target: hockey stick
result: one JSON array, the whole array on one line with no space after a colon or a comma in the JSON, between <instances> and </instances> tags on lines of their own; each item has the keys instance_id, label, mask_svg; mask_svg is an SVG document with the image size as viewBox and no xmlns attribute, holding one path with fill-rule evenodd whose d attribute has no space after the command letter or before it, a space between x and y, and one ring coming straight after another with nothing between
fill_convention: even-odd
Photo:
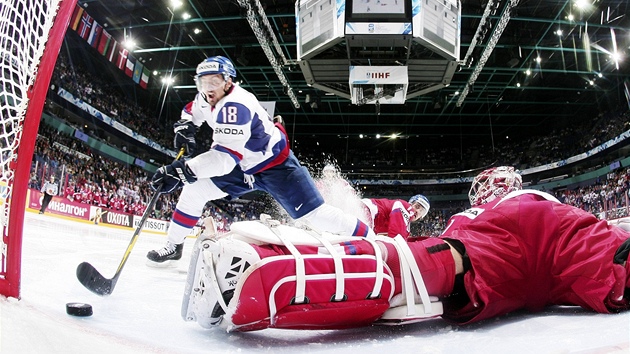
<instances>
[{"instance_id":1,"label":"hockey stick","mask_svg":"<svg viewBox=\"0 0 630 354\"><path fill-rule=\"evenodd\" d=\"M160 185L156 192L155 191L141 219L139 224L134 233L120 263L114 275L111 279L106 278L99 272L88 262L83 262L78 265L76 272L77 277L80 283L84 285L87 289L100 296L110 295L112 293L124 266L150 213L152 212L159 197L162 185ZM183 147L175 159L176 162L183 154L185 150Z\"/></svg>"}]
</instances>

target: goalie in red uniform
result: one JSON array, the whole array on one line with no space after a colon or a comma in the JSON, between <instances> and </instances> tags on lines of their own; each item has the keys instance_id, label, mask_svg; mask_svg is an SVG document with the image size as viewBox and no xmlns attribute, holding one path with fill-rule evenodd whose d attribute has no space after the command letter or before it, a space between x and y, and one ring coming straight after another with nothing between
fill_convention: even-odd
<instances>
[{"instance_id":1,"label":"goalie in red uniform","mask_svg":"<svg viewBox=\"0 0 630 354\"><path fill-rule=\"evenodd\" d=\"M269 220L235 223L227 236L218 240L200 240L192 258L182 309L182 317L206 327L221 325L230 330L248 331L267 328L318 329L346 328L374 324L393 324L408 323L439 316L458 324L472 323L521 309L538 311L549 305L574 305L603 314L630 309L630 266L627 261L630 250L630 233L580 209L561 203L549 194L533 190L521 190L521 177L510 167L497 167L483 172L474 179L470 194L471 208L453 216L442 236L407 242L400 236L393 238L378 236L376 240L318 234L311 230L294 228Z\"/></svg>"}]
</instances>

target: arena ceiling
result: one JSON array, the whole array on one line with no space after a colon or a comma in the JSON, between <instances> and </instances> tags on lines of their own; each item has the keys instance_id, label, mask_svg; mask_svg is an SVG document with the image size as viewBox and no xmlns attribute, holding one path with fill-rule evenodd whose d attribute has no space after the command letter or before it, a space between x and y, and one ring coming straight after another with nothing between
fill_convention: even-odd
<instances>
[{"instance_id":1,"label":"arena ceiling","mask_svg":"<svg viewBox=\"0 0 630 354\"><path fill-rule=\"evenodd\" d=\"M448 87L409 99L402 105L353 105L348 98L332 95L308 85L296 57L295 0L183 0L176 9L169 0L79 0L80 5L115 38L132 38L137 45L132 52L157 74L152 77L149 89L152 96L164 99L164 86L159 79L172 75L174 82L165 100L165 104L180 107L194 97L193 75L196 65L208 56L223 55L232 59L237 67L238 79L244 87L256 94L261 101L276 101L276 112L285 118L288 131L298 140L314 137L330 144L350 144L362 134L367 138L397 134L415 144L495 144L505 138L549 131L553 128L592 118L600 111L627 106L622 84L630 75L630 6L628 0L581 0L587 7L579 8L577 2L561 0L512 0L491 1L496 7L486 19L486 28L478 28L489 0L462 0L460 61ZM272 30L280 51L271 48L280 65L274 68L248 21L243 4L255 7L260 3ZM487 50L501 20L509 12L510 18L491 51ZM278 69L297 97L299 108L292 102L279 78ZM475 74L485 50L489 54L482 69ZM468 85L468 93L461 103L457 102ZM473 39L478 42L471 50Z\"/></svg>"}]
</instances>

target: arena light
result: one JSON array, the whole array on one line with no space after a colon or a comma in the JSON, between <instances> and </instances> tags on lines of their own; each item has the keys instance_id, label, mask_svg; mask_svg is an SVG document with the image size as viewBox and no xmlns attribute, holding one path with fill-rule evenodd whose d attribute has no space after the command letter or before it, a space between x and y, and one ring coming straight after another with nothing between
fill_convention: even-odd
<instances>
[{"instance_id":1,"label":"arena light","mask_svg":"<svg viewBox=\"0 0 630 354\"><path fill-rule=\"evenodd\" d=\"M618 52L612 52L610 56L612 61L614 62L617 69L619 69L619 65L623 58L623 56Z\"/></svg>"},{"instance_id":2,"label":"arena light","mask_svg":"<svg viewBox=\"0 0 630 354\"><path fill-rule=\"evenodd\" d=\"M162 83L166 85L167 86L171 86L173 85L175 81L173 77L169 76L166 76L161 79Z\"/></svg>"},{"instance_id":3,"label":"arena light","mask_svg":"<svg viewBox=\"0 0 630 354\"><path fill-rule=\"evenodd\" d=\"M623 60L623 53L619 52L617 48L615 35L613 30L611 29L612 44L613 46L612 50L609 50L603 47L596 43L592 43L591 46L599 51L608 55L610 59L614 64L617 70L619 70L619 65Z\"/></svg>"},{"instance_id":4,"label":"arena light","mask_svg":"<svg viewBox=\"0 0 630 354\"><path fill-rule=\"evenodd\" d=\"M591 2L588 0L575 0L574 3L575 7L577 8L581 11L589 10L592 6Z\"/></svg>"},{"instance_id":5,"label":"arena light","mask_svg":"<svg viewBox=\"0 0 630 354\"><path fill-rule=\"evenodd\" d=\"M124 48L130 51L132 51L136 46L136 44L134 40L130 38L128 38L122 43L124 47Z\"/></svg>"},{"instance_id":6,"label":"arena light","mask_svg":"<svg viewBox=\"0 0 630 354\"><path fill-rule=\"evenodd\" d=\"M611 36L611 40L613 48L612 49L612 59L614 60L615 64L617 70L619 70L619 64L622 60L622 56L618 49L616 41L616 37L615 32L613 28L610 28Z\"/></svg>"},{"instance_id":7,"label":"arena light","mask_svg":"<svg viewBox=\"0 0 630 354\"><path fill-rule=\"evenodd\" d=\"M171 2L170 2L172 7L174 8L172 9L176 9L182 6L183 4L184 3L180 0L171 0Z\"/></svg>"}]
</instances>

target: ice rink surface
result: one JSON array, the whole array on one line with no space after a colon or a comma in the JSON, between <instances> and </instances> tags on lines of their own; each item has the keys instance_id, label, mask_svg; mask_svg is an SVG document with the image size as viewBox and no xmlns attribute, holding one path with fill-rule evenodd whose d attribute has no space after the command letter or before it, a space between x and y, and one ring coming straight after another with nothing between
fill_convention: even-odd
<instances>
[{"instance_id":1,"label":"ice rink surface","mask_svg":"<svg viewBox=\"0 0 630 354\"><path fill-rule=\"evenodd\" d=\"M180 316L180 306L193 239L186 240L183 259L177 267L165 269L150 268L144 264L147 251L163 246L166 237L148 233L140 235L113 293L107 297L100 297L89 292L75 278L77 264L88 261L107 278L113 276L134 231L130 231L74 222L27 211L25 219L22 271L21 300L0 298L0 354L50 353L276 353L358 353L362 354L407 353L630 353L630 312L612 315L593 314L577 308L555 307L539 314L519 313L465 327L453 326L439 319L404 326L386 327L379 326L337 331L307 331L267 330L243 333L227 333L221 329L207 330L194 323L184 322ZM69 302L86 302L93 306L94 316L82 318L67 315L64 305Z\"/></svg>"}]
</instances>

